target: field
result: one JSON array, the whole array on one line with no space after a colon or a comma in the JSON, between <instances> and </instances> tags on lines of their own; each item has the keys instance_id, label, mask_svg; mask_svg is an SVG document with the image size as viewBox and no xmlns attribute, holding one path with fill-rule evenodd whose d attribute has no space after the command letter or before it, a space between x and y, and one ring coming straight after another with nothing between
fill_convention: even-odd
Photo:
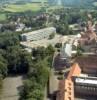
<instances>
[{"instance_id":1,"label":"field","mask_svg":"<svg viewBox=\"0 0 97 100\"><path fill-rule=\"evenodd\" d=\"M28 3L24 4L19 5L21 4L18 5L16 4L11 4L4 6L0 9L0 21L6 20L6 12L14 13L23 12L29 11L36 12L40 10L41 10L42 4L38 3ZM3 10L3 14L2 12Z\"/></svg>"},{"instance_id":2,"label":"field","mask_svg":"<svg viewBox=\"0 0 97 100\"><path fill-rule=\"evenodd\" d=\"M4 21L6 19L6 15L1 13L0 14L0 21Z\"/></svg>"},{"instance_id":3,"label":"field","mask_svg":"<svg viewBox=\"0 0 97 100\"><path fill-rule=\"evenodd\" d=\"M2 9L5 11L12 12L21 12L30 11L28 10L33 11L39 11L41 8L41 4L33 3L29 3L20 5L12 4L8 5Z\"/></svg>"}]
</instances>

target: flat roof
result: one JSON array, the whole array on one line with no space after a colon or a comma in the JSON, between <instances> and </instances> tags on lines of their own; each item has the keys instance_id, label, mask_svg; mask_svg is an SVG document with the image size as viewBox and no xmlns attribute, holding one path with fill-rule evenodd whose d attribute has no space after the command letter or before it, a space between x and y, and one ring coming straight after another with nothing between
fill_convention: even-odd
<instances>
[{"instance_id":1,"label":"flat roof","mask_svg":"<svg viewBox=\"0 0 97 100\"><path fill-rule=\"evenodd\" d=\"M34 31L21 34L21 36L25 35L26 37L26 35L35 34L45 31L50 30L57 29L54 27L47 27L49 28L45 28L37 30Z\"/></svg>"},{"instance_id":2,"label":"flat roof","mask_svg":"<svg viewBox=\"0 0 97 100\"><path fill-rule=\"evenodd\" d=\"M97 77L96 79L92 79L91 77L91 79L84 77L86 78L79 77L81 78L76 78L75 81L77 83L88 84L97 85Z\"/></svg>"},{"instance_id":3,"label":"flat roof","mask_svg":"<svg viewBox=\"0 0 97 100\"><path fill-rule=\"evenodd\" d=\"M36 41L34 41L30 42L32 41L28 42L30 41L25 42L21 42L20 44L26 47L31 48L43 47L47 47L49 45L53 45L53 47L56 43L60 43L62 38L62 36L60 35L56 35L55 38L51 39L44 39Z\"/></svg>"}]
</instances>

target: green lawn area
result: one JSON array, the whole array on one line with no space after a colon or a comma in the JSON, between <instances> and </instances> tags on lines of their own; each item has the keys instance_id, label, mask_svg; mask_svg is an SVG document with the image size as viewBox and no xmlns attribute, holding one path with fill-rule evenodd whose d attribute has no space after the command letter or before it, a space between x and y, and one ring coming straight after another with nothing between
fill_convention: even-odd
<instances>
[{"instance_id":1,"label":"green lawn area","mask_svg":"<svg viewBox=\"0 0 97 100\"><path fill-rule=\"evenodd\" d=\"M6 6L8 7L3 8L4 11L15 12L24 12L29 10L34 11L39 11L41 9L41 5L40 4L32 3L28 3L23 5L17 5L13 4Z\"/></svg>"},{"instance_id":2,"label":"green lawn area","mask_svg":"<svg viewBox=\"0 0 97 100\"><path fill-rule=\"evenodd\" d=\"M50 13L52 13L52 11L63 8L62 6L51 6L47 8L47 11Z\"/></svg>"},{"instance_id":3,"label":"green lawn area","mask_svg":"<svg viewBox=\"0 0 97 100\"><path fill-rule=\"evenodd\" d=\"M52 6L48 8L48 10L52 10L64 8L61 6Z\"/></svg>"},{"instance_id":4,"label":"green lawn area","mask_svg":"<svg viewBox=\"0 0 97 100\"><path fill-rule=\"evenodd\" d=\"M6 15L1 13L0 14L0 21L6 20Z\"/></svg>"}]
</instances>

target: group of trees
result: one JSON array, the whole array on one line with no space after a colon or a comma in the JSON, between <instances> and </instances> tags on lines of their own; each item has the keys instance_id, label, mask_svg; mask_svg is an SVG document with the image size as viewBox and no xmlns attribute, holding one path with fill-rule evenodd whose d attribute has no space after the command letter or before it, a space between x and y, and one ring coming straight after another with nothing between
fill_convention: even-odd
<instances>
[{"instance_id":1,"label":"group of trees","mask_svg":"<svg viewBox=\"0 0 97 100\"><path fill-rule=\"evenodd\" d=\"M7 32L5 33L0 33L0 49L4 49L5 50L10 46L20 45L19 44L19 33L13 33L9 32L11 33Z\"/></svg>"},{"instance_id":2,"label":"group of trees","mask_svg":"<svg viewBox=\"0 0 97 100\"><path fill-rule=\"evenodd\" d=\"M82 13L80 10L79 8L79 10L73 9L64 9L60 11L58 11L56 12L58 13L54 12L56 15L60 15L60 19L58 20L54 20L54 26L56 27L57 31L57 33L64 35L69 35L76 34L76 32L72 30L69 26L69 25L74 24L78 24L76 23L80 24L86 20L87 18L87 12L83 11Z\"/></svg>"},{"instance_id":3,"label":"group of trees","mask_svg":"<svg viewBox=\"0 0 97 100\"><path fill-rule=\"evenodd\" d=\"M30 28L28 27L32 28L32 30L38 29L46 27L46 23L47 19L45 15L44 16L43 12L40 11L39 13L37 12L35 13L30 11L26 11L26 12L11 13L6 12L4 13L6 16L6 20L2 21L0 21L0 32L11 31L11 32L16 31L16 28L19 27L19 26L21 23L25 25L24 30L26 28Z\"/></svg>"},{"instance_id":4,"label":"group of trees","mask_svg":"<svg viewBox=\"0 0 97 100\"><path fill-rule=\"evenodd\" d=\"M27 19L26 17L23 21L23 22L27 27L31 27L36 28L41 27L39 28L45 27L46 23L46 19L47 20L45 16L41 15L43 16L39 15L39 17L37 14L36 18L31 17L31 16ZM38 18L37 19L37 17L38 17Z\"/></svg>"},{"instance_id":5,"label":"group of trees","mask_svg":"<svg viewBox=\"0 0 97 100\"><path fill-rule=\"evenodd\" d=\"M10 21L15 22L17 22L25 24L26 27L30 27L38 29L37 28L45 27L46 20L46 16L43 15L41 11L40 14L33 14L33 12L29 11L28 12L20 13L8 14L7 17L8 21L12 22Z\"/></svg>"},{"instance_id":6,"label":"group of trees","mask_svg":"<svg viewBox=\"0 0 97 100\"><path fill-rule=\"evenodd\" d=\"M87 12L83 11L82 13L80 10L81 9L63 9L55 11L54 10L51 14L47 14L49 15L43 13L43 12L38 13L40 14L33 14L33 12L29 11L22 13L9 13L6 15L7 19L7 20L3 25L0 30L1 32L8 31L8 30L11 31L15 31L16 29L16 23L15 25L16 21L19 25L19 23L22 23L26 26L24 27L28 27L32 28L32 30L43 28L47 26L52 26L53 24L56 28L58 33L63 35L74 34L75 34L73 30L69 28L69 25L72 24L79 23L85 21L87 19L86 16ZM60 15L60 19L58 20L56 20L56 15Z\"/></svg>"},{"instance_id":7,"label":"group of trees","mask_svg":"<svg viewBox=\"0 0 97 100\"><path fill-rule=\"evenodd\" d=\"M31 55L21 48L19 44L19 34L17 33L1 33L0 36L0 76L6 77L5 76L9 73L22 73L27 72L29 68L29 64L32 58L31 59Z\"/></svg>"},{"instance_id":8,"label":"group of trees","mask_svg":"<svg viewBox=\"0 0 97 100\"><path fill-rule=\"evenodd\" d=\"M4 58L0 53L0 78L4 78L7 74L8 69L7 68L7 62L5 58L4 60Z\"/></svg>"},{"instance_id":9,"label":"group of trees","mask_svg":"<svg viewBox=\"0 0 97 100\"><path fill-rule=\"evenodd\" d=\"M30 67L30 72L28 74L27 79L24 83L24 87L23 91L21 95L21 100L31 100L29 99L34 100L43 100L44 94L44 90L48 80L49 72L49 68L47 62L43 61L39 60L41 61L38 61L32 64L32 67Z\"/></svg>"},{"instance_id":10,"label":"group of trees","mask_svg":"<svg viewBox=\"0 0 97 100\"><path fill-rule=\"evenodd\" d=\"M9 22L9 24L5 23L4 25L3 23L0 29L0 32L11 31L15 31L16 29L16 25L13 23L10 24Z\"/></svg>"},{"instance_id":11,"label":"group of trees","mask_svg":"<svg viewBox=\"0 0 97 100\"><path fill-rule=\"evenodd\" d=\"M47 18L46 14L42 13L44 12L39 11L41 12L38 12L27 11L25 12L12 13L8 12L3 12L3 14L6 14L6 20L2 21L0 21L0 32L6 32L11 31L12 32L17 30L15 29L21 25L19 24L24 24L25 27L23 28L29 28L29 27L33 29L31 30L34 30L46 27L46 24Z\"/></svg>"},{"instance_id":12,"label":"group of trees","mask_svg":"<svg viewBox=\"0 0 97 100\"><path fill-rule=\"evenodd\" d=\"M24 73L28 72L29 66L31 62L31 55L29 54L28 53L17 46L12 46L14 47L9 47L7 50L6 57L8 61L8 67L9 73Z\"/></svg>"},{"instance_id":13,"label":"group of trees","mask_svg":"<svg viewBox=\"0 0 97 100\"><path fill-rule=\"evenodd\" d=\"M50 72L50 68L52 65L52 61L54 50L55 49L51 46L49 46L46 48L41 47L36 50L34 50L32 54L34 54L33 57L34 55L35 59L32 64L31 63L30 69L27 76L27 79L24 83L24 88L22 93L21 94L21 100L43 100L44 96L44 91L47 84Z\"/></svg>"}]
</instances>

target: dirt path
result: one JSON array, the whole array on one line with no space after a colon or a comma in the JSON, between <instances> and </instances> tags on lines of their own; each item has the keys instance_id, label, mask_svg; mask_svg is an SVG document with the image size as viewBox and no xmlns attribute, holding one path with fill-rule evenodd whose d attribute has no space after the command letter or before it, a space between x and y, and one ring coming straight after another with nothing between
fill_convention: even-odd
<instances>
[{"instance_id":1,"label":"dirt path","mask_svg":"<svg viewBox=\"0 0 97 100\"><path fill-rule=\"evenodd\" d=\"M3 87L1 95L0 100L19 100L19 92L21 91L23 84L23 75L18 75L20 76L9 76L5 79L4 79L3 83Z\"/></svg>"}]
</instances>

